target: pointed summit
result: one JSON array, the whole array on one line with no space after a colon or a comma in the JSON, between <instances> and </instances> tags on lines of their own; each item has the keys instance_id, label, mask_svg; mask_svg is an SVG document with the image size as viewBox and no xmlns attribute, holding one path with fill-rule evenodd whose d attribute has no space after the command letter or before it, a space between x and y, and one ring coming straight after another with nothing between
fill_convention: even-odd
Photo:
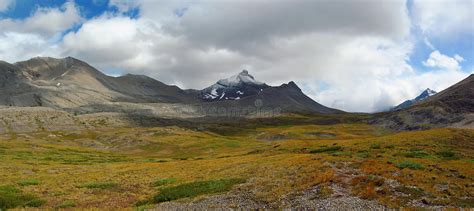
<instances>
[{"instance_id":1,"label":"pointed summit","mask_svg":"<svg viewBox=\"0 0 474 211\"><path fill-rule=\"evenodd\" d=\"M417 102L420 101L421 101L436 94L437 94L437 92L428 88L424 91L418 96L413 100Z\"/></svg>"},{"instance_id":2,"label":"pointed summit","mask_svg":"<svg viewBox=\"0 0 474 211\"><path fill-rule=\"evenodd\" d=\"M238 86L243 84L258 85L264 85L264 83L257 81L252 75L251 76L247 70L244 70L238 74L232 76L228 78L219 80L216 84L226 87L233 87Z\"/></svg>"},{"instance_id":3,"label":"pointed summit","mask_svg":"<svg viewBox=\"0 0 474 211\"><path fill-rule=\"evenodd\" d=\"M420 95L415 98L411 100L407 100L402 103L399 105L393 108L392 110L400 110L411 106L414 104L424 100L436 94L437 94L437 92L429 88L425 89Z\"/></svg>"},{"instance_id":4,"label":"pointed summit","mask_svg":"<svg viewBox=\"0 0 474 211\"><path fill-rule=\"evenodd\" d=\"M214 84L207 88L201 91L200 98L207 101L222 100L238 100L244 97L257 94L265 89L269 87L269 86L262 82L256 80L253 76L249 74L249 71L244 69L239 73L228 78L219 80Z\"/></svg>"}]
</instances>

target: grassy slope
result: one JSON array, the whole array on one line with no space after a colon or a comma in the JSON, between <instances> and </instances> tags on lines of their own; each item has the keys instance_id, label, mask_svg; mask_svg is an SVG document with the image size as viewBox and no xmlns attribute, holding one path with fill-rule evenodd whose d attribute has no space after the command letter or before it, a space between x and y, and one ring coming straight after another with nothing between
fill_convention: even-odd
<instances>
[{"instance_id":1,"label":"grassy slope","mask_svg":"<svg viewBox=\"0 0 474 211\"><path fill-rule=\"evenodd\" d=\"M328 186L331 182L352 188L352 194L369 199L376 199L389 206L402 206L413 200L434 204L472 207L474 192L474 130L441 129L393 134L364 124L316 125L306 124L297 126L267 126L224 135L203 131L196 131L175 127L107 129L94 131L43 132L37 133L0 135L0 186L13 187L45 201L41 207L132 207L139 203L149 201L163 192L180 192L179 187L203 186L199 181L206 181L212 184L221 181L248 181L240 187L244 190L256 190L255 199L273 202L290 192L303 190L316 185ZM216 188L201 188L194 196L216 193ZM348 181L339 173L341 169L358 173ZM231 187L226 184L222 190L227 190Z\"/></svg>"}]
</instances>

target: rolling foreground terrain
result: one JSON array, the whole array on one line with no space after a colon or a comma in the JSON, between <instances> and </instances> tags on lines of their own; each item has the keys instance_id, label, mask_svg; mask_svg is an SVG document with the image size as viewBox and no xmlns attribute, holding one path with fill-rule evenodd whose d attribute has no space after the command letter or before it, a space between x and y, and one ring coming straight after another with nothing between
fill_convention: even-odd
<instances>
[{"instance_id":1,"label":"rolling foreground terrain","mask_svg":"<svg viewBox=\"0 0 474 211\"><path fill-rule=\"evenodd\" d=\"M277 208L340 210L355 209L360 210L394 208L474 208L474 79L473 75L447 89L397 110L375 114L361 114L347 113L323 106L305 95L293 81L274 88L256 80L245 70L227 79L223 79L203 90L183 90L144 76L128 75L120 77L109 77L84 62L74 59L35 58L31 60L14 64L0 63L0 160L0 209L31 207L48 208L100 208L105 209L130 208L168 210L223 208L242 208L246 209Z\"/></svg>"}]
</instances>

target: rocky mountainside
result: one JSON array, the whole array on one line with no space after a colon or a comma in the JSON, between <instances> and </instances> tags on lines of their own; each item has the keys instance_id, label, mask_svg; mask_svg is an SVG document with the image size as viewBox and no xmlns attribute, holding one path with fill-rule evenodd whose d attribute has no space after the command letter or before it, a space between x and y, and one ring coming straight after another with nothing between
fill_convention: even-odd
<instances>
[{"instance_id":1,"label":"rocky mountainside","mask_svg":"<svg viewBox=\"0 0 474 211\"><path fill-rule=\"evenodd\" d=\"M197 108L219 107L225 109L238 109L243 110L249 107L261 107L277 109L281 112L301 112L334 113L339 111L331 109L317 103L303 93L294 82L277 87L272 87L258 81L245 70L240 73L229 78L223 79L203 90L183 90L178 87L168 85L146 76L130 74L118 77L108 76L83 61L70 57L59 59L43 57L39 57L13 64L0 61L0 105L7 106L33 107L38 106L47 107L76 112L124 112L144 109L142 104L161 103L157 107L162 109L163 103L181 105L180 109L176 107L176 115L181 116L180 112L185 108L194 112L196 116L209 114L209 112L196 112ZM242 112L244 116L249 112Z\"/></svg>"},{"instance_id":2,"label":"rocky mountainside","mask_svg":"<svg viewBox=\"0 0 474 211\"><path fill-rule=\"evenodd\" d=\"M416 103L420 102L436 94L437 94L437 92L428 88L429 89L424 90L420 95L413 99L409 100L407 100L391 109L392 110L399 110L410 107L411 106Z\"/></svg>"},{"instance_id":3,"label":"rocky mountainside","mask_svg":"<svg viewBox=\"0 0 474 211\"><path fill-rule=\"evenodd\" d=\"M411 106L405 109L378 114L373 122L380 125L394 129L401 130L412 130L436 127L449 127L474 128L474 73L465 79L435 95L415 103Z\"/></svg>"},{"instance_id":4,"label":"rocky mountainside","mask_svg":"<svg viewBox=\"0 0 474 211\"><path fill-rule=\"evenodd\" d=\"M262 82L257 81L246 69L241 72L229 78L220 80L211 86L200 91L199 98L206 102L202 105L213 108L223 108L234 112L246 114L258 112L267 112L271 113L276 112L284 112L321 113L325 114L330 113L338 113L342 111L326 107L316 102L304 94L300 88L293 82L275 87L270 86ZM211 113L208 115L213 115L216 113ZM251 110L244 110L249 108Z\"/></svg>"},{"instance_id":5,"label":"rocky mountainside","mask_svg":"<svg viewBox=\"0 0 474 211\"><path fill-rule=\"evenodd\" d=\"M474 113L474 74L471 74L470 76L454 85L443 91L428 99L424 102L420 103L420 106L424 106L435 105L441 107L450 112L455 113Z\"/></svg>"},{"instance_id":6,"label":"rocky mountainside","mask_svg":"<svg viewBox=\"0 0 474 211\"><path fill-rule=\"evenodd\" d=\"M0 105L13 106L43 106L57 108L70 108L102 103L107 102L180 102L195 100L194 98L188 95L182 90L175 86L169 86L146 76L141 76L127 75L120 77L111 77L104 74L86 63L70 57L61 59L38 57L27 61L10 64L4 62L0 63L0 70L2 73L0 80L1 90Z\"/></svg>"}]
</instances>

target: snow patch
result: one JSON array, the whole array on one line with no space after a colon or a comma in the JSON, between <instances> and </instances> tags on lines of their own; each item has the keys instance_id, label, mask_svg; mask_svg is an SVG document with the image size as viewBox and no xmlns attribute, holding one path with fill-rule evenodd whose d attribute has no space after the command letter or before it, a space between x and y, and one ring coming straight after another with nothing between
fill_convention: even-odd
<instances>
[{"instance_id":1,"label":"snow patch","mask_svg":"<svg viewBox=\"0 0 474 211\"><path fill-rule=\"evenodd\" d=\"M228 87L231 87L236 86L242 83L249 84L259 85L263 85L265 83L255 80L253 76L249 74L247 70L243 70L242 72L236 75L230 77L226 79L222 79L217 82L217 84Z\"/></svg>"}]
</instances>

